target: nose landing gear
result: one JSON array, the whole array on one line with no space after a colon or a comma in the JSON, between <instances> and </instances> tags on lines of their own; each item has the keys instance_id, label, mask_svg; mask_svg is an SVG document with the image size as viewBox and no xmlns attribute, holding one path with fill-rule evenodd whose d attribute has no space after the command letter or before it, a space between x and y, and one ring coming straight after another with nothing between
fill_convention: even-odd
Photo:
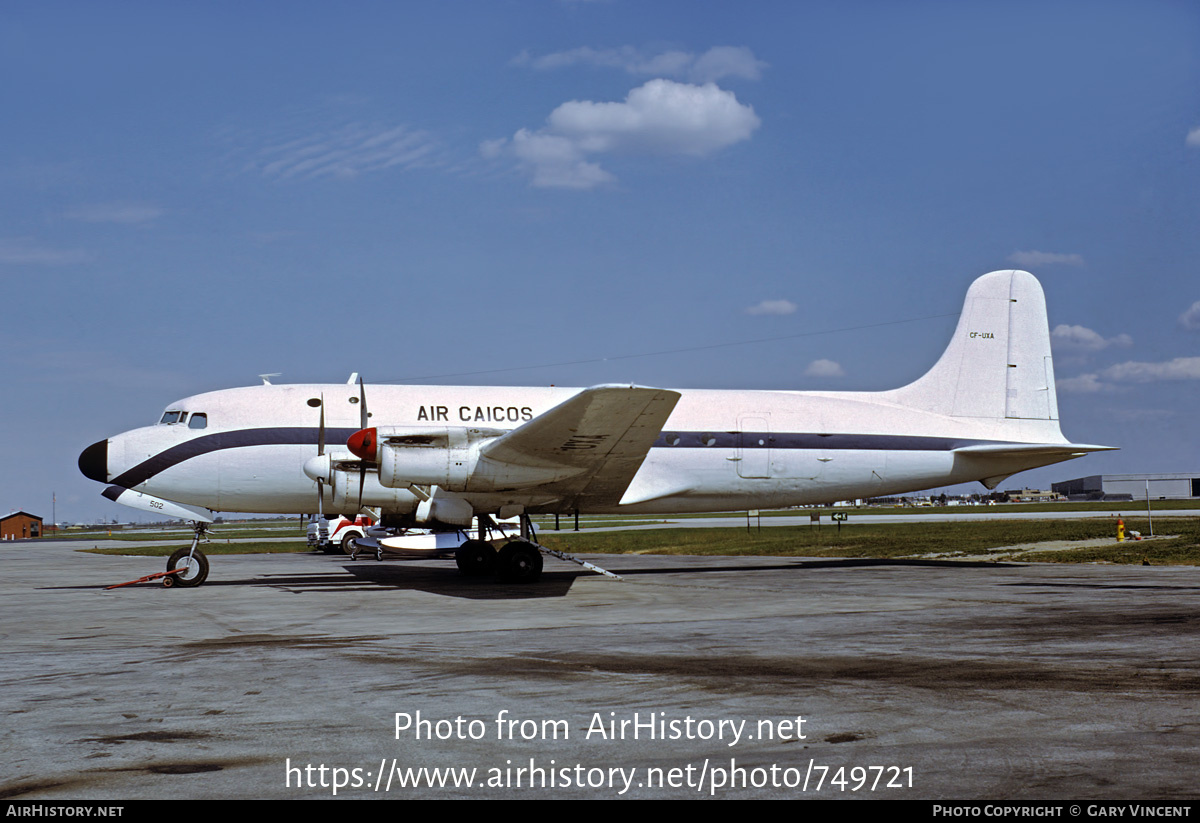
<instances>
[{"instance_id":1,"label":"nose landing gear","mask_svg":"<svg viewBox=\"0 0 1200 823\"><path fill-rule=\"evenodd\" d=\"M167 563L167 573L176 572L163 577L164 586L196 587L202 585L207 579L209 568L207 557L197 546L202 536L207 543L207 524L196 520L193 524L194 536L190 547L179 549L170 556Z\"/></svg>"}]
</instances>

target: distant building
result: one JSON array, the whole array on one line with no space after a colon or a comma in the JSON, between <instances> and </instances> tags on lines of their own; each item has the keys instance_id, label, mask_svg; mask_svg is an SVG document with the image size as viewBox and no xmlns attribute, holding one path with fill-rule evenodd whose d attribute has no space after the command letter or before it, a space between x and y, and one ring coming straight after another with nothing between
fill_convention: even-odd
<instances>
[{"instance_id":1,"label":"distant building","mask_svg":"<svg viewBox=\"0 0 1200 823\"><path fill-rule=\"evenodd\" d=\"M7 540L42 537L42 526L43 522L42 518L23 511L19 511L0 517L0 540Z\"/></svg>"},{"instance_id":2,"label":"distant building","mask_svg":"<svg viewBox=\"0 0 1200 823\"><path fill-rule=\"evenodd\" d=\"M1062 499L1061 493L1056 488L1050 491L1025 488L1020 490L1005 490L1003 494L1008 502L1021 503L1028 503L1051 502L1057 500Z\"/></svg>"},{"instance_id":3,"label":"distant building","mask_svg":"<svg viewBox=\"0 0 1200 823\"><path fill-rule=\"evenodd\" d=\"M1200 472L1194 473L1176 473L1095 475L1052 484L1052 489L1074 500L1116 500L1145 499L1148 485L1150 499L1200 499Z\"/></svg>"}]
</instances>

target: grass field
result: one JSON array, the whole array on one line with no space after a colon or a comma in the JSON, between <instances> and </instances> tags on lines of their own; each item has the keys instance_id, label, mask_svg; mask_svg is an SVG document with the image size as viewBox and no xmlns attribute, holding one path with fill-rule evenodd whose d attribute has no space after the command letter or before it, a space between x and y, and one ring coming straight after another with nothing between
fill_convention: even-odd
<instances>
[{"instance_id":1,"label":"grass field","mask_svg":"<svg viewBox=\"0 0 1200 823\"><path fill-rule=\"evenodd\" d=\"M846 525L839 531L829 524L818 530L809 526L713 529L678 529L607 533L542 533L540 540L548 547L576 553L636 553L659 554L899 558L935 554L965 557L995 553L997 548L1035 543L1115 538L1113 522L1107 519L1085 519L952 523ZM1155 533L1177 535L1173 538L1057 551L1021 555L1021 561L1142 563L1144 559L1153 564L1200 564L1200 520L1189 518L1155 518ZM1124 518L1127 529L1149 532L1145 518Z\"/></svg>"},{"instance_id":2,"label":"grass field","mask_svg":"<svg viewBox=\"0 0 1200 823\"><path fill-rule=\"evenodd\" d=\"M830 523L819 529L809 526L765 527L748 530L742 524L728 528L658 529L618 532L541 532L538 539L547 547L571 553L613 553L753 556L895 558L935 555L966 558L995 554L998 548L1058 541L1075 541L1116 538L1111 518L1067 520L1034 520L844 525L840 531ZM1200 565L1200 518L1155 518L1155 533L1175 535L1169 539L1019 553L1021 562L1092 562ZM201 546L205 554L268 553L309 551L303 539L261 542L253 529L233 543L223 530L218 539ZM165 556L188 543L188 535L180 533L178 542L168 546L145 546L136 541L115 549L82 549L103 554ZM1125 517L1126 528L1149 534L1145 518ZM1016 559L1016 551L999 553Z\"/></svg>"}]
</instances>

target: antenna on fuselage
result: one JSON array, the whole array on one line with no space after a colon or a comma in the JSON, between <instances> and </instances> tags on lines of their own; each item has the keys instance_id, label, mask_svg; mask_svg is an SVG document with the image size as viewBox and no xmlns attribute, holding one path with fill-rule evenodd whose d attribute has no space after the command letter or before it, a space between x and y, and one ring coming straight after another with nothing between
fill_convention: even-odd
<instances>
[{"instance_id":1,"label":"antenna on fuselage","mask_svg":"<svg viewBox=\"0 0 1200 823\"><path fill-rule=\"evenodd\" d=\"M282 376L282 373L271 373L267 374L262 374L258 375L262 380L264 385L272 385L270 378L278 376Z\"/></svg>"},{"instance_id":2,"label":"antenna on fuselage","mask_svg":"<svg viewBox=\"0 0 1200 823\"><path fill-rule=\"evenodd\" d=\"M355 372L350 375L350 377L347 382L347 385L352 385L360 382L359 373Z\"/></svg>"}]
</instances>

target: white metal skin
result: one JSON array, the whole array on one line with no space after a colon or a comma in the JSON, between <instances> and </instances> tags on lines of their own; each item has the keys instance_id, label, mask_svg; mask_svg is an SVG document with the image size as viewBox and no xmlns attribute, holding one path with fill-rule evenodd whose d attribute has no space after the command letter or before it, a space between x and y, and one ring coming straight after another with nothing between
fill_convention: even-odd
<instances>
[{"instance_id":1,"label":"white metal skin","mask_svg":"<svg viewBox=\"0 0 1200 823\"><path fill-rule=\"evenodd\" d=\"M1044 299L1038 280L1024 271L999 271L980 277L970 288L956 332L942 357L926 375L905 387L883 392L820 392L627 389L632 397L658 391L658 402L675 403L649 450L629 456L631 477L618 491L589 496L584 512L676 513L771 508L892 494L975 480L992 487L1011 474L1109 448L1070 443L1060 432ZM288 513L314 510L318 476L326 477L324 511L352 513L359 507L359 459L343 445L360 427L359 387L351 384L293 384L238 388L187 397L167 409L208 416L205 429L161 423L117 435L84 450L79 465L86 476L110 484L109 498L143 496L214 511ZM471 438L485 444L528 423L534 431L564 412L556 409L586 391L598 392L614 405L622 402L614 387L596 389L366 385L371 426L379 427L379 470L367 471L360 504L392 514L413 514L423 499L455 501L442 510L461 510L466 503L475 514L574 511L582 498L564 496L551 464L533 455L526 466L531 481L503 483L493 464L487 483L468 477L450 491L428 485L428 476L405 478L405 446L384 443L387 432L446 432L459 450ZM311 402L324 398L327 464L316 459L320 409ZM520 445L493 453L510 470L523 468Z\"/></svg>"}]
</instances>

